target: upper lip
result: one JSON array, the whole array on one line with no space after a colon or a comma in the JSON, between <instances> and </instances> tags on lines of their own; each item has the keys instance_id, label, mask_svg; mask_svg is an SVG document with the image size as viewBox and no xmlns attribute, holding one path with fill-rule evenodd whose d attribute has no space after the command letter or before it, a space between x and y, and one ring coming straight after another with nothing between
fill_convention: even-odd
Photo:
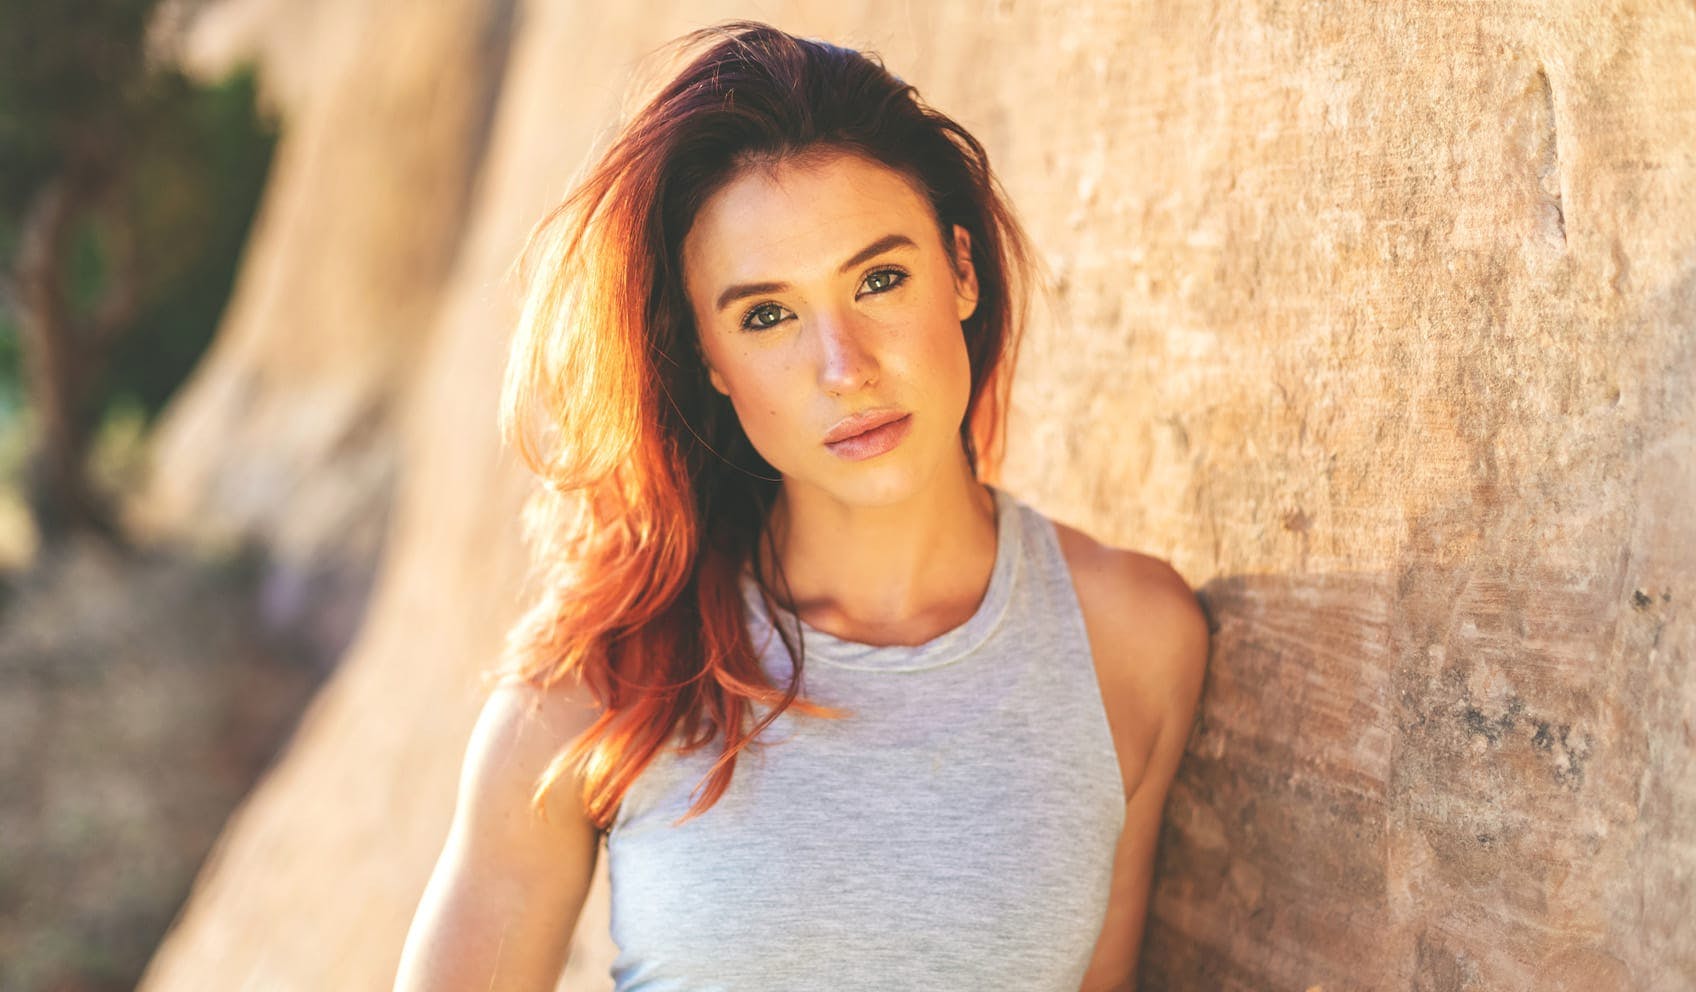
<instances>
[{"instance_id":1,"label":"upper lip","mask_svg":"<svg viewBox=\"0 0 1696 992\"><path fill-rule=\"evenodd\" d=\"M827 433L824 438L824 443L829 444L844 440L900 419L907 416L907 411L892 407L885 407L855 413L837 422Z\"/></svg>"}]
</instances>

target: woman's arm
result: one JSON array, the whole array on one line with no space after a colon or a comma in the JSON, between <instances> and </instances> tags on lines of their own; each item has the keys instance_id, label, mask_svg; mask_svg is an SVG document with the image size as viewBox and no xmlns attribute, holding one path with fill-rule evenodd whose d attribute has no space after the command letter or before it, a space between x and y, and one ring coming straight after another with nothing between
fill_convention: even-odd
<instances>
[{"instance_id":1,"label":"woman's arm","mask_svg":"<svg viewBox=\"0 0 1696 992\"><path fill-rule=\"evenodd\" d=\"M548 791L546 822L529 805L533 785L558 751L595 718L591 708L559 691L544 691L520 685L502 685L490 695L472 732L463 763L456 806L446 843L427 885L403 947L395 985L396 992L475 989L481 992L552 992L562 972L571 937L593 875L600 836L583 811L576 781L567 773Z\"/></svg>"},{"instance_id":2,"label":"woman's arm","mask_svg":"<svg viewBox=\"0 0 1696 992\"><path fill-rule=\"evenodd\" d=\"M1127 777L1126 820L1116 851L1107 913L1095 951L1081 987L1082 992L1133 992L1149 904L1157 843L1167 796L1183 756L1195 721L1210 648L1210 635L1205 610L1185 580L1164 560L1117 549L1094 559L1094 567L1085 569L1080 594L1091 630L1091 643L1100 656L1099 671L1110 723L1122 737L1120 754Z\"/></svg>"}]
</instances>

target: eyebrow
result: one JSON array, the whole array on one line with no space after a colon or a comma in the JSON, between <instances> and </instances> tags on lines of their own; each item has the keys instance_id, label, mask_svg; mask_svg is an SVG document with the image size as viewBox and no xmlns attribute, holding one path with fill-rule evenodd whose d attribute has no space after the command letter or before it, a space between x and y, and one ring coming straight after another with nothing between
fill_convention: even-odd
<instances>
[{"instance_id":1,"label":"eyebrow","mask_svg":"<svg viewBox=\"0 0 1696 992\"><path fill-rule=\"evenodd\" d=\"M897 248L918 248L917 244L907 235L892 233L875 240L841 264L837 273L843 273L879 255ZM732 303L748 297L781 291L788 288L788 284L780 282L761 282L733 285L726 288L717 299L714 312L721 311Z\"/></svg>"}]
</instances>

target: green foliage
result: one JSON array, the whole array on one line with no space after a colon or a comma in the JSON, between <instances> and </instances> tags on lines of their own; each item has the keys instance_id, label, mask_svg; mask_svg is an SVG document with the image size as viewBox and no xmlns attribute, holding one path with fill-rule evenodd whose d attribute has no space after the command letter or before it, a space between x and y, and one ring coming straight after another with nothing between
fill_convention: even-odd
<instances>
[{"instance_id":1,"label":"green foliage","mask_svg":"<svg viewBox=\"0 0 1696 992\"><path fill-rule=\"evenodd\" d=\"M146 24L158 0L0 0L0 219L13 222L41 184L55 175L108 168L146 118L147 80L143 42Z\"/></svg>"},{"instance_id":2,"label":"green foliage","mask_svg":"<svg viewBox=\"0 0 1696 992\"><path fill-rule=\"evenodd\" d=\"M248 67L213 85L199 85L169 67L147 65L142 35L157 0L0 0L0 266L11 270L24 214L45 183L59 179L99 192L81 213L71 239L64 289L72 313L87 315L109 291L119 260L129 251L137 262L139 306L135 321L118 336L106 379L95 388L102 414L139 408L151 418L187 375L213 336L232 284L276 140L275 123L257 116L254 75ZM17 316L0 297L0 421L16 416L22 404Z\"/></svg>"},{"instance_id":3,"label":"green foliage","mask_svg":"<svg viewBox=\"0 0 1696 992\"><path fill-rule=\"evenodd\" d=\"M19 352L18 330L12 315L8 310L0 307L0 424L10 423L20 414L23 401L20 382L21 370L21 356Z\"/></svg>"},{"instance_id":4,"label":"green foliage","mask_svg":"<svg viewBox=\"0 0 1696 992\"><path fill-rule=\"evenodd\" d=\"M112 403L130 402L151 417L188 374L214 334L230 292L275 145L275 129L255 116L256 86L251 71L244 71L210 88L196 88L176 76L178 112L138 150L130 211L149 270L145 283L150 287L132 330L118 341L104 393Z\"/></svg>"}]
</instances>

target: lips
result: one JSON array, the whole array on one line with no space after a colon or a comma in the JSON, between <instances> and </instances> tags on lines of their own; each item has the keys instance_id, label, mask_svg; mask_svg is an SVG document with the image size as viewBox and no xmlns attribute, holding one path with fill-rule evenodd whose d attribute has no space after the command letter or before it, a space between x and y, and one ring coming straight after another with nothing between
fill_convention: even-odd
<instances>
[{"instance_id":1,"label":"lips","mask_svg":"<svg viewBox=\"0 0 1696 992\"><path fill-rule=\"evenodd\" d=\"M849 462L861 462L887 453L899 446L911 431L913 421L911 415L904 414L894 419L841 440L824 445L834 455Z\"/></svg>"},{"instance_id":2,"label":"lips","mask_svg":"<svg viewBox=\"0 0 1696 992\"><path fill-rule=\"evenodd\" d=\"M860 412L843 419L833 426L824 437L823 444L833 444L856 436L893 422L907 416L907 412L897 408L889 407Z\"/></svg>"}]
</instances>

